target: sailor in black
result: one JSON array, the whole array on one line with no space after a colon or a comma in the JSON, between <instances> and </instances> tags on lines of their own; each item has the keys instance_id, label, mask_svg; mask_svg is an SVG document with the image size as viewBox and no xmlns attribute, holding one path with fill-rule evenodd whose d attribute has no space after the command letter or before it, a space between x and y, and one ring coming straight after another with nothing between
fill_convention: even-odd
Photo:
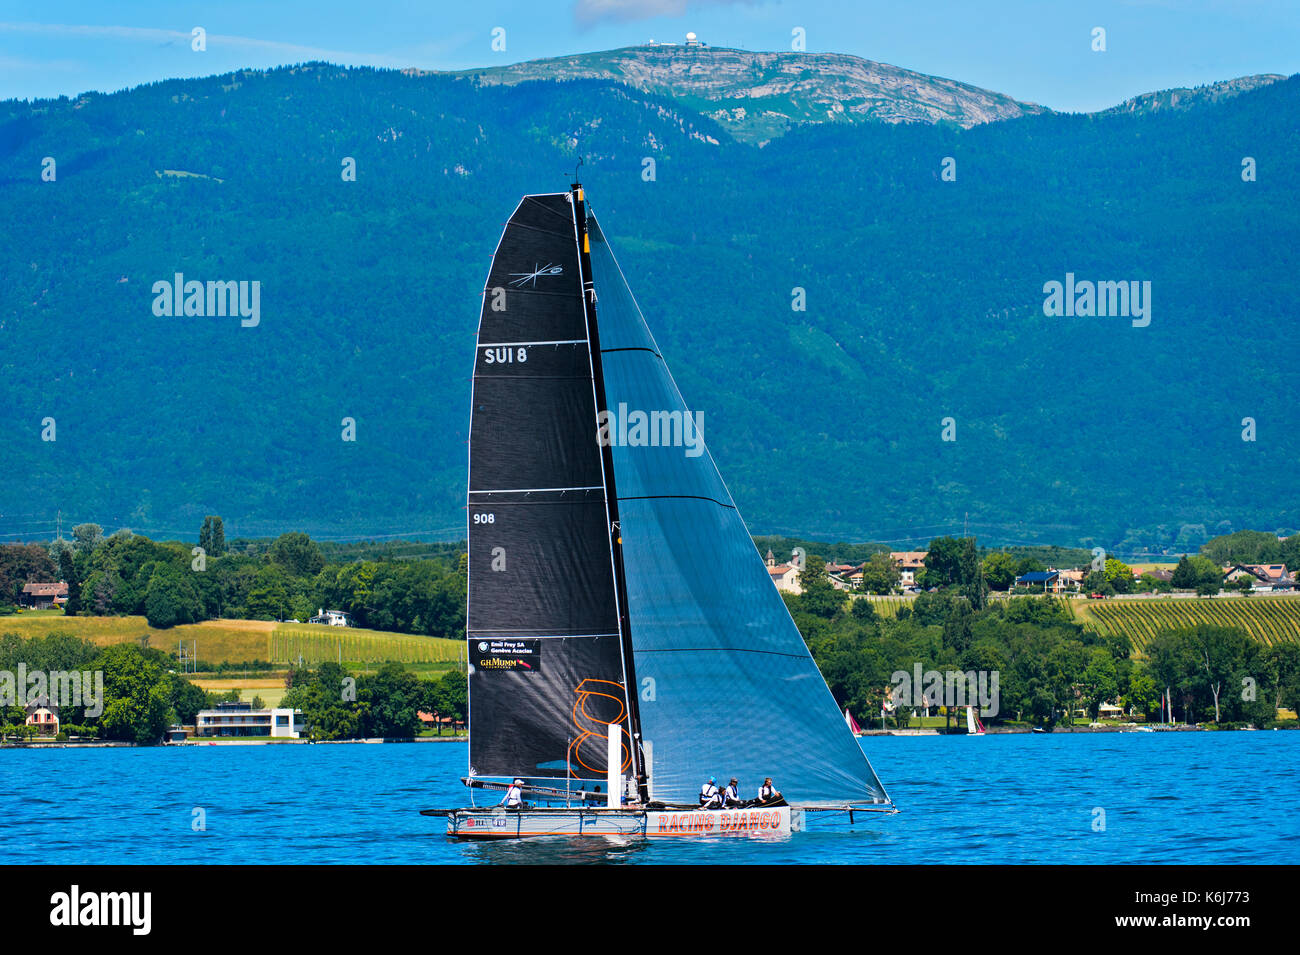
<instances>
[{"instance_id":1,"label":"sailor in black","mask_svg":"<svg viewBox=\"0 0 1300 955\"><path fill-rule=\"evenodd\" d=\"M523 808L522 788L523 784L523 779L516 778L508 789L500 805L504 805L508 809L518 810Z\"/></svg>"},{"instance_id":2,"label":"sailor in black","mask_svg":"<svg viewBox=\"0 0 1300 955\"><path fill-rule=\"evenodd\" d=\"M760 804L766 804L775 802L781 800L781 794L775 790L771 777L766 777L762 785L759 789L757 802Z\"/></svg>"}]
</instances>

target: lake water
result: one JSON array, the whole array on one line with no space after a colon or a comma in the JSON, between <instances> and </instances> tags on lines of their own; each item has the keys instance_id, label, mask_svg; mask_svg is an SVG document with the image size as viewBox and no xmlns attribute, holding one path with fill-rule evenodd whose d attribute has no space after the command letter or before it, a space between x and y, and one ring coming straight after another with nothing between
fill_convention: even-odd
<instances>
[{"instance_id":1,"label":"lake water","mask_svg":"<svg viewBox=\"0 0 1300 955\"><path fill-rule=\"evenodd\" d=\"M855 832L798 834L779 842L733 837L702 841L640 841L623 847L600 840L551 839L481 844L450 842L442 819L419 816L418 809L466 804L464 744L205 746L129 749L0 750L0 775L7 862L72 864L359 863L447 864L528 862L723 863L1156 863L1293 864L1300 861L1300 811L1294 792L1300 773L1300 732L1262 732L992 735L983 737L872 737L862 743L901 811ZM203 809L206 830L193 831L194 809Z\"/></svg>"}]
</instances>

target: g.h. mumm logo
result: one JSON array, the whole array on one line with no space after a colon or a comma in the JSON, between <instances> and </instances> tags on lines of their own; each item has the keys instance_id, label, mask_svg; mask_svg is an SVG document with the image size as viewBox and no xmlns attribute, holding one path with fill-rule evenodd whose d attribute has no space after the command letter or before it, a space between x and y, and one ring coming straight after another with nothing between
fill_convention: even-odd
<instances>
[{"instance_id":1,"label":"g.h. mumm logo","mask_svg":"<svg viewBox=\"0 0 1300 955\"><path fill-rule=\"evenodd\" d=\"M185 280L182 273L175 273L174 281L160 280L153 283L152 290L155 296L152 307L154 315L159 317L182 316L206 317L241 316L241 327L256 327L260 322L260 281L213 281Z\"/></svg>"}]
</instances>

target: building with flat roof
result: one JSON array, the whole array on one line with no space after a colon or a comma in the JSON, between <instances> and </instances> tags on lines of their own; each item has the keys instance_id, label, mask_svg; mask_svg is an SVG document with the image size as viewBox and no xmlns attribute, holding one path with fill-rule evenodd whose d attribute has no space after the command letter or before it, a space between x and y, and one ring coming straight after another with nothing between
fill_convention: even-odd
<instances>
[{"instance_id":1,"label":"building with flat roof","mask_svg":"<svg viewBox=\"0 0 1300 955\"><path fill-rule=\"evenodd\" d=\"M301 710L285 708L253 709L251 703L239 702L218 703L214 709L200 710L196 717L195 737L240 737L269 736L273 738L288 738L297 739L307 729Z\"/></svg>"}]
</instances>

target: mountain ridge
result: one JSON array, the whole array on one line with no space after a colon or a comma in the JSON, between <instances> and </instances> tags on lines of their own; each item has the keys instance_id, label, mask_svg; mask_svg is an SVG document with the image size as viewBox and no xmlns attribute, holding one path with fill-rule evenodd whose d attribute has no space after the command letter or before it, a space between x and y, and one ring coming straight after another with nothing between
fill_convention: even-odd
<instances>
[{"instance_id":1,"label":"mountain ridge","mask_svg":"<svg viewBox=\"0 0 1300 955\"><path fill-rule=\"evenodd\" d=\"M742 513L756 532L887 541L969 523L985 542L1044 540L1137 549L1196 542L1232 527L1300 525L1291 478L1300 442L1276 415L1300 389L1269 330L1288 329L1300 288L1287 251L1300 247L1298 184L1277 174L1241 181L1241 142L1277 170L1299 162L1300 77L1273 83L1203 107L1108 117L1049 113L962 129L954 124L803 124L758 150L685 105L606 80L478 86L460 79L320 65L168 82L70 101L0 103L0 207L10 241L0 246L0 447L0 534L20 534L29 515L65 516L145 530L197 527L205 514L223 514L232 533L463 534L468 371L487 260L519 195L564 188L580 154L589 197L690 407L705 411L706 440ZM1122 320L1044 317L1043 282L1082 278L1152 280L1156 305L1149 329ZM188 279L261 281L261 322L153 314L151 286L180 272ZM1240 419L1258 418L1260 441L1242 442ZM358 442L339 441L344 416L356 420ZM58 158L58 181L41 180L43 158ZM940 441L943 418L956 419L958 441ZM57 419L58 441L40 439L44 418ZM644 156L657 158L657 180L642 178ZM956 181L942 178L943 156L956 158ZM807 311L791 308L794 287L806 290ZM356 181L339 176L346 158L356 160Z\"/></svg>"},{"instance_id":2,"label":"mountain ridge","mask_svg":"<svg viewBox=\"0 0 1300 955\"><path fill-rule=\"evenodd\" d=\"M538 80L601 79L622 82L644 92L683 99L733 132L741 141L760 142L782 134L793 125L809 122L953 122L962 127L1012 117L1047 112L1046 108L964 83L842 53L746 51L734 48L656 44L533 60L503 66L454 71L405 70L410 75L444 75L471 77L486 85L509 85Z\"/></svg>"}]
</instances>

